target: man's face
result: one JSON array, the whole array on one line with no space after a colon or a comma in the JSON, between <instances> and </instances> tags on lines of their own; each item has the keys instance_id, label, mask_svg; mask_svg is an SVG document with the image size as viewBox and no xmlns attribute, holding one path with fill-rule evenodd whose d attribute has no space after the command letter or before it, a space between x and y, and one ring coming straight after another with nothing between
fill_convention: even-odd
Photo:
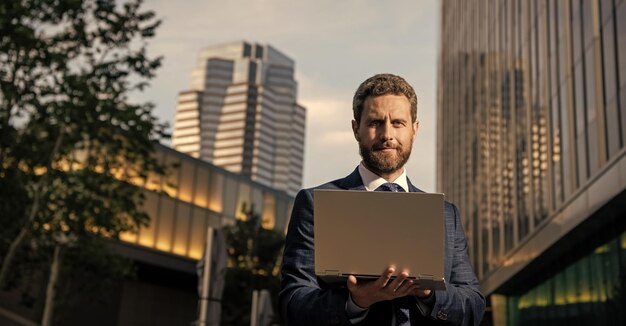
<instances>
[{"instance_id":1,"label":"man's face","mask_svg":"<svg viewBox=\"0 0 626 326\"><path fill-rule=\"evenodd\" d=\"M401 170L407 161L410 155L418 126L418 122L412 122L410 102L404 95L390 95L370 97L365 100L361 117L361 121L357 122L353 120L352 125L354 135L359 144L360 153L366 166L373 172L379 175L387 175Z\"/></svg>"}]
</instances>

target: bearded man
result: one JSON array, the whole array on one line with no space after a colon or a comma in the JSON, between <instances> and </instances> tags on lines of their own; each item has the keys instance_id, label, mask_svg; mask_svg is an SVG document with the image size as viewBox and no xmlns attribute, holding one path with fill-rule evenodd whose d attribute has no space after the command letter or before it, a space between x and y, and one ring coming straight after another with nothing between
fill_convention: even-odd
<instances>
[{"instance_id":1,"label":"bearded man","mask_svg":"<svg viewBox=\"0 0 626 326\"><path fill-rule=\"evenodd\" d=\"M281 271L281 291L279 297L279 304L284 321L289 325L376 325L391 326L452 324L457 325L478 325L484 312L485 300L478 287L478 282L467 255L467 243L457 208L449 202L445 202L445 243L444 276L447 282L446 290L432 290L419 288L413 282L408 271L398 271L392 266L381 266L382 274L374 281L359 281L353 276L349 276L345 285L338 286L325 283L316 278L314 267L314 234L313 189L335 189L373 191L382 189L396 191L422 192L408 180L405 165L409 158L419 124L417 117L417 100L414 89L401 77L389 74L379 74L368 79L359 86L353 98L353 115L352 128L362 159L358 167L348 176L311 189L302 189L296 197L288 229Z\"/></svg>"}]
</instances>

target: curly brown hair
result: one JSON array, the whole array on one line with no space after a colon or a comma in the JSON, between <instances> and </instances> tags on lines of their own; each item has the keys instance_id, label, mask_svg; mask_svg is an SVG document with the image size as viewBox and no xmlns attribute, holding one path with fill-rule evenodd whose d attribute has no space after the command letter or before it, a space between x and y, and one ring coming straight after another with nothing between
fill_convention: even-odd
<instances>
[{"instance_id":1,"label":"curly brown hair","mask_svg":"<svg viewBox=\"0 0 626 326\"><path fill-rule=\"evenodd\" d=\"M399 76L391 74L377 74L362 82L356 91L353 100L353 113L356 123L359 124L365 100L369 97L375 97L389 94L398 95L403 95L410 101L412 122L417 121L417 98L414 89L406 80Z\"/></svg>"}]
</instances>

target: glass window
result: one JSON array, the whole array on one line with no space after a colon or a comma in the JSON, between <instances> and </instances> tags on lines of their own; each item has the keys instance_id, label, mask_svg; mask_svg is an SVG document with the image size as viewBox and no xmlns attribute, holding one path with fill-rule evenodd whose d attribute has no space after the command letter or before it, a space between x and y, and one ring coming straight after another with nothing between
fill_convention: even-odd
<instances>
[{"instance_id":1,"label":"glass window","mask_svg":"<svg viewBox=\"0 0 626 326\"><path fill-rule=\"evenodd\" d=\"M238 211L241 210L241 207L237 207L239 195L238 192L238 182L233 177L225 176L224 185L224 189L223 193L224 197L223 200L224 204L223 215L230 218L238 216Z\"/></svg>"},{"instance_id":2,"label":"glass window","mask_svg":"<svg viewBox=\"0 0 626 326\"><path fill-rule=\"evenodd\" d=\"M501 257L502 259L501 237L503 226L501 221L502 217L500 216L493 216L491 221L492 231L491 229L492 235L492 260L490 263L490 268L496 266L500 263Z\"/></svg>"},{"instance_id":3,"label":"glass window","mask_svg":"<svg viewBox=\"0 0 626 326\"><path fill-rule=\"evenodd\" d=\"M563 195L566 200L573 191L572 177L570 165L572 160L571 153L569 136L570 134L569 122L570 114L570 110L569 99L567 89L567 82L561 85L560 97L561 131L561 158L562 164L563 186Z\"/></svg>"},{"instance_id":4,"label":"glass window","mask_svg":"<svg viewBox=\"0 0 626 326\"><path fill-rule=\"evenodd\" d=\"M194 200L194 204L201 207L208 207L208 200L209 178L209 168L202 166L197 166L195 182Z\"/></svg>"},{"instance_id":5,"label":"glass window","mask_svg":"<svg viewBox=\"0 0 626 326\"><path fill-rule=\"evenodd\" d=\"M601 22L603 24L611 18L612 18L613 12L613 0L600 0L599 3L600 6Z\"/></svg>"},{"instance_id":6,"label":"glass window","mask_svg":"<svg viewBox=\"0 0 626 326\"><path fill-rule=\"evenodd\" d=\"M178 187L178 198L183 201L187 202L191 202L193 197L193 193L195 186L195 164L185 159L183 159L181 163L180 174L180 181Z\"/></svg>"},{"instance_id":7,"label":"glass window","mask_svg":"<svg viewBox=\"0 0 626 326\"><path fill-rule=\"evenodd\" d=\"M585 70L586 92L586 105L587 127L589 159L589 171L591 177L599 168L598 131L596 117L596 85L595 64L592 46L585 51Z\"/></svg>"},{"instance_id":8,"label":"glass window","mask_svg":"<svg viewBox=\"0 0 626 326\"><path fill-rule=\"evenodd\" d=\"M154 191L158 192L162 190L162 176L158 175L154 173L150 172L148 175L148 178L145 187L150 190L154 190ZM163 158L164 154L163 151L157 149L152 155L154 155L158 163L162 164L163 162Z\"/></svg>"},{"instance_id":9,"label":"glass window","mask_svg":"<svg viewBox=\"0 0 626 326\"><path fill-rule=\"evenodd\" d=\"M617 153L621 147L620 125L619 124L620 119L618 118L617 105L617 101L614 97L614 99L606 105L606 120L607 132L606 132L608 152L607 154L609 159Z\"/></svg>"},{"instance_id":10,"label":"glass window","mask_svg":"<svg viewBox=\"0 0 626 326\"><path fill-rule=\"evenodd\" d=\"M264 204L263 197L263 191L259 188L251 185L250 198L251 201L257 213L262 214L264 210L263 205Z\"/></svg>"},{"instance_id":11,"label":"glass window","mask_svg":"<svg viewBox=\"0 0 626 326\"><path fill-rule=\"evenodd\" d=\"M286 234L288 227L289 219L292 213L290 208L288 208L288 204L283 200L282 201L280 197L276 199L276 224L284 226L284 231Z\"/></svg>"},{"instance_id":12,"label":"glass window","mask_svg":"<svg viewBox=\"0 0 626 326\"><path fill-rule=\"evenodd\" d=\"M604 26L602 30L603 59L604 85L605 93L604 100L606 104L614 98L617 93L617 87L616 70L617 68L615 60L615 47L614 26L613 21L611 18Z\"/></svg>"},{"instance_id":13,"label":"glass window","mask_svg":"<svg viewBox=\"0 0 626 326\"><path fill-rule=\"evenodd\" d=\"M593 1L582 1L583 26L583 40L584 48L586 49L590 47L592 43L593 37L593 18L592 16L594 11L592 7L594 3Z\"/></svg>"},{"instance_id":14,"label":"glass window","mask_svg":"<svg viewBox=\"0 0 626 326\"><path fill-rule=\"evenodd\" d=\"M483 274L487 274L490 269L491 254L490 256L489 253L489 230L488 221L485 217L483 220L482 226L483 224L482 233L482 247L483 251L482 253L483 261L482 270Z\"/></svg>"},{"instance_id":15,"label":"glass window","mask_svg":"<svg viewBox=\"0 0 626 326\"><path fill-rule=\"evenodd\" d=\"M548 18L549 32L549 37L548 41L549 45L550 75L550 97L557 93L558 87L558 61L557 34L555 14L554 10L557 5L557 1L550 1L549 4Z\"/></svg>"},{"instance_id":16,"label":"glass window","mask_svg":"<svg viewBox=\"0 0 626 326\"><path fill-rule=\"evenodd\" d=\"M259 207L252 205L251 198L251 189L249 184L244 182L239 182L239 188L236 207L235 208L235 216L239 219L243 220L247 220L247 212L251 210L253 214L258 214Z\"/></svg>"},{"instance_id":17,"label":"glass window","mask_svg":"<svg viewBox=\"0 0 626 326\"><path fill-rule=\"evenodd\" d=\"M189 247L188 256L194 259L200 259L202 256L204 250L205 240L207 229L206 220L207 222L206 214L206 210L196 207L194 207L192 212L191 231L189 239Z\"/></svg>"},{"instance_id":18,"label":"glass window","mask_svg":"<svg viewBox=\"0 0 626 326\"><path fill-rule=\"evenodd\" d=\"M572 30L571 37L572 35L573 55L573 62L576 63L581 59L583 51L582 42L583 42L582 27L582 23L581 19L582 15L580 9L580 0L572 0L571 11L572 18L571 22Z\"/></svg>"},{"instance_id":19,"label":"glass window","mask_svg":"<svg viewBox=\"0 0 626 326\"><path fill-rule=\"evenodd\" d=\"M275 195L269 192L265 192L263 195L263 206L262 223L262 227L266 229L272 229L275 227L276 219L276 204Z\"/></svg>"},{"instance_id":20,"label":"glass window","mask_svg":"<svg viewBox=\"0 0 626 326\"><path fill-rule=\"evenodd\" d=\"M209 203L208 207L211 211L219 213L223 213L223 203L224 183L224 175L220 173L216 172L212 172L210 180L209 197Z\"/></svg>"},{"instance_id":21,"label":"glass window","mask_svg":"<svg viewBox=\"0 0 626 326\"><path fill-rule=\"evenodd\" d=\"M617 9L616 13L617 37L617 48L619 68L620 88L622 89L626 87L626 3L621 3ZM626 98L622 97L621 102L626 102ZM626 114L626 109L622 109L623 116L625 112Z\"/></svg>"},{"instance_id":22,"label":"glass window","mask_svg":"<svg viewBox=\"0 0 626 326\"><path fill-rule=\"evenodd\" d=\"M144 209L150 218L148 226L140 229L139 234L139 244L145 246L149 247L153 247L154 245L155 234L156 226L159 222L157 212L158 214L158 209L159 195L152 192L146 191L145 193L146 197L143 206Z\"/></svg>"},{"instance_id":23,"label":"glass window","mask_svg":"<svg viewBox=\"0 0 626 326\"><path fill-rule=\"evenodd\" d=\"M622 129L622 141L623 147L626 143L626 129L625 131L626 125L626 87L623 87L620 92L620 113L621 123L620 125Z\"/></svg>"},{"instance_id":24,"label":"glass window","mask_svg":"<svg viewBox=\"0 0 626 326\"><path fill-rule=\"evenodd\" d=\"M620 248L620 237L618 236L581 258L562 269L557 274L518 297L512 296L507 298L509 324L516 325L536 324L541 325L623 325L626 317L623 307L623 292L615 292L622 289L623 276L619 274L624 271L620 264L620 255L624 255L624 250ZM572 251L580 252L582 248L573 248ZM562 265L562 261L556 260L556 265Z\"/></svg>"},{"instance_id":25,"label":"glass window","mask_svg":"<svg viewBox=\"0 0 626 326\"><path fill-rule=\"evenodd\" d=\"M178 202L177 205L175 233L173 241L173 253L180 255L187 255L187 250L189 238L190 219L191 205L183 202Z\"/></svg>"},{"instance_id":26,"label":"glass window","mask_svg":"<svg viewBox=\"0 0 626 326\"><path fill-rule=\"evenodd\" d=\"M554 197L553 208L558 207L563 200L562 190L561 147L561 135L559 107L559 103L558 96L553 96L551 106L552 114L552 126L551 130L552 134L552 165L553 179Z\"/></svg>"},{"instance_id":27,"label":"glass window","mask_svg":"<svg viewBox=\"0 0 626 326\"><path fill-rule=\"evenodd\" d=\"M588 176L587 165L587 151L586 147L587 143L586 130L585 103L584 102L584 87L583 64L584 63L580 62L575 66L574 77L574 87L575 91L574 95L575 103L575 131L576 153L577 160L575 162L578 167L577 172L577 183L580 187L585 182Z\"/></svg>"},{"instance_id":28,"label":"glass window","mask_svg":"<svg viewBox=\"0 0 626 326\"><path fill-rule=\"evenodd\" d=\"M167 251L171 250L172 241L172 237L174 222L175 212L174 210L175 204L174 200L170 198L165 196L161 196L160 200L159 219L158 217L159 222L157 226L156 248L160 250Z\"/></svg>"},{"instance_id":29,"label":"glass window","mask_svg":"<svg viewBox=\"0 0 626 326\"><path fill-rule=\"evenodd\" d=\"M180 172L180 160L172 155L167 155L166 153L165 158L165 162L167 169L167 175L164 182L162 190L168 194L169 196L176 197Z\"/></svg>"},{"instance_id":30,"label":"glass window","mask_svg":"<svg viewBox=\"0 0 626 326\"><path fill-rule=\"evenodd\" d=\"M585 257L575 264L577 269L578 281L578 301L583 304L580 305L582 321L583 323L588 325L592 324L596 321L590 317L594 315L595 311L592 307L591 294L591 288L589 282L589 261L588 257Z\"/></svg>"}]
</instances>

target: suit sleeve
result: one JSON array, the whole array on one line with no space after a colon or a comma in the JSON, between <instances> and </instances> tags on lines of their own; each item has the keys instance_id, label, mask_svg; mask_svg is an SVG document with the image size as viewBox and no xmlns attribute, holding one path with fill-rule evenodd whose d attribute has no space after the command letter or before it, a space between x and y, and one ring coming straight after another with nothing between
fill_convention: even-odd
<instances>
[{"instance_id":1,"label":"suit sleeve","mask_svg":"<svg viewBox=\"0 0 626 326\"><path fill-rule=\"evenodd\" d=\"M454 224L453 232L454 238L454 244L451 263L451 270L450 279L447 287L445 291L435 291L436 300L431 313L431 317L448 324L461 325L479 325L483 315L485 307L485 300L479 289L479 283L472 268L467 252L467 241L465 235L456 206L451 205L453 210Z\"/></svg>"},{"instance_id":2,"label":"suit sleeve","mask_svg":"<svg viewBox=\"0 0 626 326\"><path fill-rule=\"evenodd\" d=\"M350 325L345 308L348 296L347 288L321 288L316 278L314 268L313 205L312 190L301 190L296 197L288 229L283 257L283 263L281 269L281 290L279 296L279 304L282 316L287 325Z\"/></svg>"}]
</instances>

